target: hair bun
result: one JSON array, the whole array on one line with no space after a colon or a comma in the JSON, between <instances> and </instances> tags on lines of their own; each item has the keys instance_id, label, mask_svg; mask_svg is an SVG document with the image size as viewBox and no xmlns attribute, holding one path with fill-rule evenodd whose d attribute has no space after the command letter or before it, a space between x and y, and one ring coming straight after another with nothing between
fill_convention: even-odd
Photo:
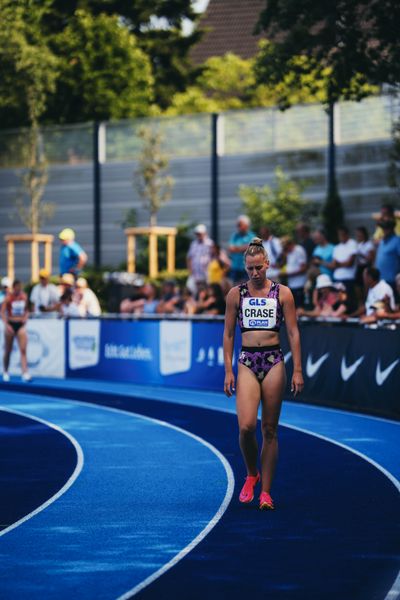
<instances>
[{"instance_id":1,"label":"hair bun","mask_svg":"<svg viewBox=\"0 0 400 600\"><path fill-rule=\"evenodd\" d=\"M263 248L263 243L261 238L255 237L250 241L249 245L262 246Z\"/></svg>"}]
</instances>

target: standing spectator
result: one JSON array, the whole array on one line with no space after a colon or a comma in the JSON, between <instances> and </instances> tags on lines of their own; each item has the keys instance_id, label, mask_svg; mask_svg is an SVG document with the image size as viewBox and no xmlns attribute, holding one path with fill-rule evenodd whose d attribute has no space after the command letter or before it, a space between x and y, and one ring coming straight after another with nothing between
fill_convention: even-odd
<instances>
[{"instance_id":1,"label":"standing spectator","mask_svg":"<svg viewBox=\"0 0 400 600\"><path fill-rule=\"evenodd\" d=\"M30 295L31 308L33 313L38 315L39 314L55 311L58 309L58 304L60 299L60 295L57 286L49 282L50 273L45 269L41 269L39 272L39 283L33 286Z\"/></svg>"},{"instance_id":2,"label":"standing spectator","mask_svg":"<svg viewBox=\"0 0 400 600\"><path fill-rule=\"evenodd\" d=\"M295 237L297 242L305 249L307 257L307 262L310 263L313 253L315 247L315 243L311 236L310 227L306 224L301 222L296 225L295 232Z\"/></svg>"},{"instance_id":3,"label":"standing spectator","mask_svg":"<svg viewBox=\"0 0 400 600\"><path fill-rule=\"evenodd\" d=\"M12 284L11 280L7 277L3 277L1 280L0 293L0 308Z\"/></svg>"},{"instance_id":4,"label":"standing spectator","mask_svg":"<svg viewBox=\"0 0 400 600\"><path fill-rule=\"evenodd\" d=\"M7 295L1 307L1 315L4 325L5 338L4 343L3 370L3 381L8 382L10 378L8 371L10 359L14 338L16 338L19 346L21 359L22 377L22 381L30 381L31 377L28 371L27 358L27 346L28 338L26 330L26 325L28 317L28 297L22 289L22 285L19 280L15 280L12 285L12 289Z\"/></svg>"},{"instance_id":5,"label":"standing spectator","mask_svg":"<svg viewBox=\"0 0 400 600\"><path fill-rule=\"evenodd\" d=\"M187 265L189 272L189 276L187 286L196 295L199 285L207 282L207 271L211 258L211 249L213 245L213 241L208 236L206 226L203 224L199 224L194 228L195 238L191 243L187 255Z\"/></svg>"},{"instance_id":6,"label":"standing spectator","mask_svg":"<svg viewBox=\"0 0 400 600\"><path fill-rule=\"evenodd\" d=\"M245 268L244 253L250 242L256 235L250 230L250 219L245 215L241 215L236 219L237 231L232 234L229 240L228 250L231 260L231 266L230 277L235 285L248 279Z\"/></svg>"},{"instance_id":7,"label":"standing spectator","mask_svg":"<svg viewBox=\"0 0 400 600\"><path fill-rule=\"evenodd\" d=\"M80 272L87 262L87 255L79 244L75 240L75 232L69 228L65 228L59 233L59 237L61 244L59 262L60 275L67 273L72 273L76 279Z\"/></svg>"},{"instance_id":8,"label":"standing spectator","mask_svg":"<svg viewBox=\"0 0 400 600\"><path fill-rule=\"evenodd\" d=\"M350 312L354 311L357 306L355 291L356 260L357 250L357 244L355 240L350 237L348 227L342 226L337 229L339 243L334 247L333 260L330 266L334 269L333 275L335 282L342 282L346 288Z\"/></svg>"},{"instance_id":9,"label":"standing spectator","mask_svg":"<svg viewBox=\"0 0 400 600\"><path fill-rule=\"evenodd\" d=\"M322 229L319 229L314 232L313 237L315 244L311 260L312 264L318 267L320 274L324 274L333 277L333 270L327 266L332 263L333 257L334 245L328 242L326 231Z\"/></svg>"},{"instance_id":10,"label":"standing spectator","mask_svg":"<svg viewBox=\"0 0 400 600\"><path fill-rule=\"evenodd\" d=\"M373 266L375 254L375 247L373 242L369 238L367 229L363 226L358 226L355 231L355 236L357 244L356 267L356 273L355 280L357 297L359 301L362 300L364 287L363 272L366 266Z\"/></svg>"},{"instance_id":11,"label":"standing spectator","mask_svg":"<svg viewBox=\"0 0 400 600\"><path fill-rule=\"evenodd\" d=\"M287 276L287 284L293 295L296 308L304 306L304 289L307 279L307 255L303 246L296 244L292 238L288 236L284 236L282 239L282 245L285 264L281 272L281 276Z\"/></svg>"},{"instance_id":12,"label":"standing spectator","mask_svg":"<svg viewBox=\"0 0 400 600\"><path fill-rule=\"evenodd\" d=\"M221 285L225 280L231 265L231 262L226 253L219 245L214 242L211 248L211 257L210 261L208 265L207 274L207 283L210 284L217 283Z\"/></svg>"},{"instance_id":13,"label":"standing spectator","mask_svg":"<svg viewBox=\"0 0 400 600\"><path fill-rule=\"evenodd\" d=\"M273 281L278 281L282 257L282 245L280 239L273 235L269 227L265 225L260 228L260 236L262 240L263 246L265 249L269 258L269 265L266 276Z\"/></svg>"},{"instance_id":14,"label":"standing spectator","mask_svg":"<svg viewBox=\"0 0 400 600\"><path fill-rule=\"evenodd\" d=\"M75 301L82 307L82 315L90 317L96 317L101 315L101 309L99 301L95 293L89 288L86 278L80 277L76 280L75 287L75 293L76 297Z\"/></svg>"},{"instance_id":15,"label":"standing spectator","mask_svg":"<svg viewBox=\"0 0 400 600\"><path fill-rule=\"evenodd\" d=\"M375 266L379 269L381 276L392 288L396 295L396 286L395 284L396 276L400 271L400 237L395 234L395 220L382 220L379 223L383 231L383 236L378 245L376 256ZM400 299L396 297L396 302Z\"/></svg>"},{"instance_id":16,"label":"standing spectator","mask_svg":"<svg viewBox=\"0 0 400 600\"><path fill-rule=\"evenodd\" d=\"M395 234L400 236L400 211L395 209L392 204L386 204L382 205L379 213L374 213L372 216L377 223L375 231L373 235L373 242L377 245L384 236L384 232L381 226L380 222L389 220L391 221L395 221Z\"/></svg>"}]
</instances>

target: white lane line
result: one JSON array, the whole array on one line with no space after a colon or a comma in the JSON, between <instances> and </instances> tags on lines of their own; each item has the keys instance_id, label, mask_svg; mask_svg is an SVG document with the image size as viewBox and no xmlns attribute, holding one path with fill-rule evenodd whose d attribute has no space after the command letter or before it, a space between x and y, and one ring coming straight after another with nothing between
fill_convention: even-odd
<instances>
[{"instance_id":1,"label":"white lane line","mask_svg":"<svg viewBox=\"0 0 400 600\"><path fill-rule=\"evenodd\" d=\"M57 431L66 437L71 442L75 449L77 456L77 463L73 472L62 488L55 494L33 511L29 513L8 527L0 531L0 537L8 533L41 512L58 499L72 486L82 470L84 463L84 455L81 447L74 437L60 427L52 423L40 418L21 411L2 406L0 406L0 411L2 411L16 414L41 423Z\"/></svg>"},{"instance_id":2,"label":"white lane line","mask_svg":"<svg viewBox=\"0 0 400 600\"><path fill-rule=\"evenodd\" d=\"M118 598L117 600L124 600L136 594L157 579L181 560L196 546L200 543L215 526L224 514L232 498L235 484L234 475L230 464L220 451L211 444L202 438L184 429L162 420L131 412L115 408L81 401L64 399L55 399L51 397L46 397L46 400L60 402L66 402L73 405L78 404L94 410L99 409L118 413L122 413L132 417L150 421L177 431L192 438L209 449L221 462L225 470L227 478L227 489L223 500L214 516L198 535L184 548L167 563L144 580ZM36 511L26 518L29 518L39 511ZM41 507L41 510L46 507L47 503ZM67 437L73 437L66 433ZM83 452L82 454L82 465L83 463Z\"/></svg>"}]
</instances>

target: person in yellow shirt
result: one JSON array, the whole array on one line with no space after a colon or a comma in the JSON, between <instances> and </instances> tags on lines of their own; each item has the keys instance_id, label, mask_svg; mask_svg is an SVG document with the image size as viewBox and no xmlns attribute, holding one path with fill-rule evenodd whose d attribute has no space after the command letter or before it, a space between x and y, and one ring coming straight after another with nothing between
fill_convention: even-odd
<instances>
[{"instance_id":1,"label":"person in yellow shirt","mask_svg":"<svg viewBox=\"0 0 400 600\"><path fill-rule=\"evenodd\" d=\"M218 244L214 243L211 249L211 258L207 270L207 284L219 284L225 292L226 287L231 287L227 278L227 274L229 271L231 266L231 262L227 254Z\"/></svg>"},{"instance_id":2,"label":"person in yellow shirt","mask_svg":"<svg viewBox=\"0 0 400 600\"><path fill-rule=\"evenodd\" d=\"M372 238L375 244L378 244L381 239L383 238L384 234L382 227L380 227L379 222L389 220L394 220L396 224L394 234L400 236L400 210L396 210L393 205L387 204L381 207L380 213L373 213L372 217L376 222L376 228Z\"/></svg>"}]
</instances>

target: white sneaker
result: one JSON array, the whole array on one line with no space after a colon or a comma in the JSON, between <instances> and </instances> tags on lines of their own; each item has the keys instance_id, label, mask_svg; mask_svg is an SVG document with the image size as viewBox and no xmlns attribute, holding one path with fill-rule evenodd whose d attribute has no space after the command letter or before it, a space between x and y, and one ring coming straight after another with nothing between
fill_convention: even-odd
<instances>
[{"instance_id":1,"label":"white sneaker","mask_svg":"<svg viewBox=\"0 0 400 600\"><path fill-rule=\"evenodd\" d=\"M30 376L29 372L26 372L22 374L22 380L25 382L30 382L32 379L31 374Z\"/></svg>"},{"instance_id":2,"label":"white sneaker","mask_svg":"<svg viewBox=\"0 0 400 600\"><path fill-rule=\"evenodd\" d=\"M3 376L2 377L4 382L8 382L10 381L10 377L8 373L9 372L3 372Z\"/></svg>"}]
</instances>

